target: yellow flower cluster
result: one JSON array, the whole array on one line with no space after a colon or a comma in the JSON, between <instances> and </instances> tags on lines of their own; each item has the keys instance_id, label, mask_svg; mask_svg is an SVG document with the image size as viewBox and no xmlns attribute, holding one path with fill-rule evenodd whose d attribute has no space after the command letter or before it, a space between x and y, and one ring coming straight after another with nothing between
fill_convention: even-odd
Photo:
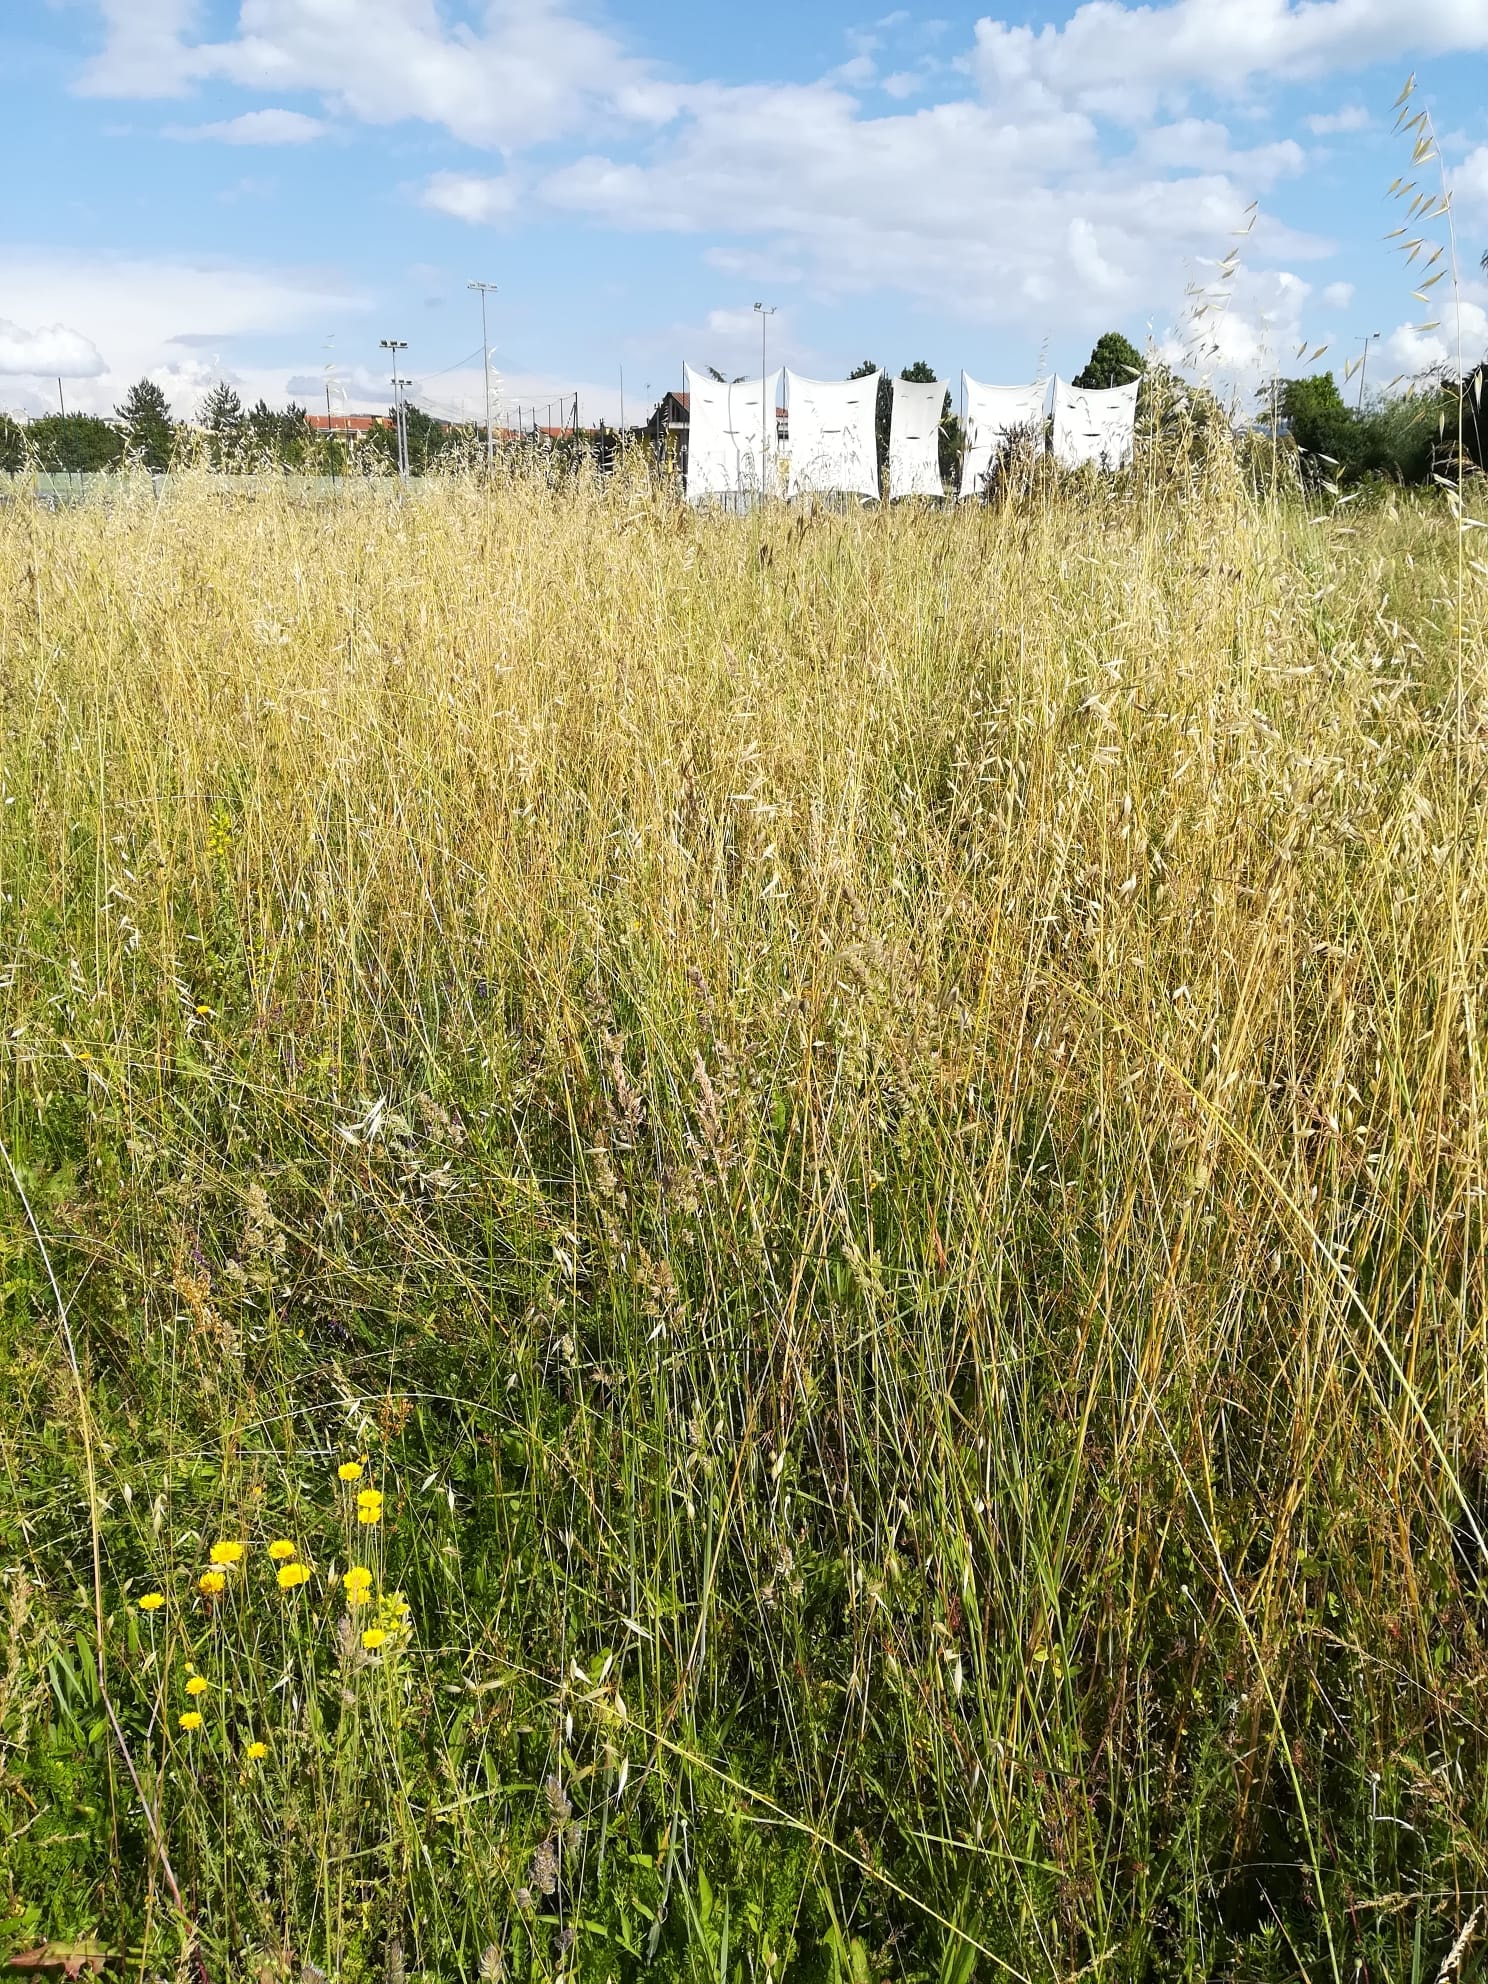
<instances>
[{"instance_id":1,"label":"yellow flower cluster","mask_svg":"<svg viewBox=\"0 0 1488 1984\"><path fill-rule=\"evenodd\" d=\"M267 1554L276 1564L290 1560L296 1556L296 1545L288 1539L277 1539L269 1544Z\"/></svg>"},{"instance_id":2,"label":"yellow flower cluster","mask_svg":"<svg viewBox=\"0 0 1488 1984\"><path fill-rule=\"evenodd\" d=\"M221 1570L213 1569L202 1573L198 1580L198 1586L202 1594L210 1598L218 1596L226 1589L226 1574Z\"/></svg>"},{"instance_id":3,"label":"yellow flower cluster","mask_svg":"<svg viewBox=\"0 0 1488 1984\"><path fill-rule=\"evenodd\" d=\"M243 1559L245 1552L245 1545L240 1541L219 1541L211 1546L208 1559L213 1566L230 1568L238 1565Z\"/></svg>"},{"instance_id":4,"label":"yellow flower cluster","mask_svg":"<svg viewBox=\"0 0 1488 1984\"><path fill-rule=\"evenodd\" d=\"M310 1568L299 1560L282 1563L277 1572L277 1582L281 1590L288 1592L308 1582L311 1576Z\"/></svg>"},{"instance_id":5,"label":"yellow flower cluster","mask_svg":"<svg viewBox=\"0 0 1488 1984\"><path fill-rule=\"evenodd\" d=\"M351 1483L360 1479L363 1472L363 1464L359 1461L352 1460L341 1464L338 1470L338 1478L345 1483Z\"/></svg>"},{"instance_id":6,"label":"yellow flower cluster","mask_svg":"<svg viewBox=\"0 0 1488 1984\"><path fill-rule=\"evenodd\" d=\"M364 1526L374 1526L381 1522L383 1513L383 1496L377 1489L364 1489L358 1493L356 1505L357 1521Z\"/></svg>"},{"instance_id":7,"label":"yellow flower cluster","mask_svg":"<svg viewBox=\"0 0 1488 1984\"><path fill-rule=\"evenodd\" d=\"M348 1569L345 1578L345 1588L348 1605L359 1606L367 1603L371 1595L372 1581L372 1572L364 1566L354 1565Z\"/></svg>"}]
</instances>

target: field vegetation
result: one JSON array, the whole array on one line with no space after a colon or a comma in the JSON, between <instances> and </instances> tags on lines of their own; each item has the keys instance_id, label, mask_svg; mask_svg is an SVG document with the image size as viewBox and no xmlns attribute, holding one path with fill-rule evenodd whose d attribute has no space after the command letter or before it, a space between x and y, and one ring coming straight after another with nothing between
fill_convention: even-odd
<instances>
[{"instance_id":1,"label":"field vegetation","mask_svg":"<svg viewBox=\"0 0 1488 1984\"><path fill-rule=\"evenodd\" d=\"M1440 498L1385 494L1321 510L1211 439L1105 483L1032 473L1016 501L947 509L697 515L639 473L352 484L333 502L184 475L64 512L0 511L0 1802L4 1948L106 1953L121 1977L881 1984L883 1980L1430 1980L1488 1888L1487 724L1483 542Z\"/></svg>"}]
</instances>

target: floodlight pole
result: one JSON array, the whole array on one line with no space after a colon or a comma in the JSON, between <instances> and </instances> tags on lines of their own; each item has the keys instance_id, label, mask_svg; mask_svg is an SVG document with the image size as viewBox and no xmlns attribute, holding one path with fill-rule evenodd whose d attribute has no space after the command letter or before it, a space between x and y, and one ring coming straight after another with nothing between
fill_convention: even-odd
<instances>
[{"instance_id":1,"label":"floodlight pole","mask_svg":"<svg viewBox=\"0 0 1488 1984\"><path fill-rule=\"evenodd\" d=\"M490 358L490 351L487 332L486 297L498 289L496 284L480 280L471 280L466 288L480 293L481 307L485 402L486 450L487 468L491 468L493 460L493 445Z\"/></svg>"},{"instance_id":2,"label":"floodlight pole","mask_svg":"<svg viewBox=\"0 0 1488 1984\"><path fill-rule=\"evenodd\" d=\"M753 308L761 317L762 382L762 393L766 401L764 412L764 460L762 470L768 467L769 443L771 431L775 421L774 395L770 392L767 382L767 318L777 313L777 306L765 306L761 301L754 301ZM763 495L766 478L762 472L761 482Z\"/></svg>"},{"instance_id":3,"label":"floodlight pole","mask_svg":"<svg viewBox=\"0 0 1488 1984\"><path fill-rule=\"evenodd\" d=\"M401 389L404 382L400 379L398 369L398 353L407 349L407 340L385 339L379 341L381 348L392 353L393 371L395 427L400 477L406 481L409 474L406 434L403 418Z\"/></svg>"},{"instance_id":4,"label":"floodlight pole","mask_svg":"<svg viewBox=\"0 0 1488 1984\"><path fill-rule=\"evenodd\" d=\"M1360 379L1358 395L1358 408L1362 410L1364 394L1365 378L1369 348L1372 342L1379 341L1381 333L1374 333L1368 335L1364 338L1360 364Z\"/></svg>"}]
</instances>

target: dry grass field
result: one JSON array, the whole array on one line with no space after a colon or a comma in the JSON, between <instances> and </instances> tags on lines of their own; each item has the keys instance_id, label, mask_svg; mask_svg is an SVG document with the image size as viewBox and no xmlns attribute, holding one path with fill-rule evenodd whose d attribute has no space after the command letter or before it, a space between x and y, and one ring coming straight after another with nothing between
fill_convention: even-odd
<instances>
[{"instance_id":1,"label":"dry grass field","mask_svg":"<svg viewBox=\"0 0 1488 1984\"><path fill-rule=\"evenodd\" d=\"M1201 473L1033 489L1016 504L938 512L700 516L624 474L602 490L517 472L315 502L177 477L165 501L0 511L0 1788L3 1949L88 1944L132 1977L724 1984L1220 1979L1430 1982L1488 1885L1487 580L1444 503L1381 497L1322 514L1215 461Z\"/></svg>"}]
</instances>

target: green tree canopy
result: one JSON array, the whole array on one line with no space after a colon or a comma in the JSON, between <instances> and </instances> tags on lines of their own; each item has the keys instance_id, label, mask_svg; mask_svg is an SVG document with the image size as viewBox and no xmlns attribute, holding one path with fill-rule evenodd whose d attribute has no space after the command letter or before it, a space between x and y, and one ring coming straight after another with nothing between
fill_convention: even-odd
<instances>
[{"instance_id":1,"label":"green tree canopy","mask_svg":"<svg viewBox=\"0 0 1488 1984\"><path fill-rule=\"evenodd\" d=\"M115 424L95 416L78 414L48 415L30 422L24 433L31 456L39 468L48 471L100 472L116 467L122 460L127 438Z\"/></svg>"},{"instance_id":2,"label":"green tree canopy","mask_svg":"<svg viewBox=\"0 0 1488 1984\"><path fill-rule=\"evenodd\" d=\"M229 385L221 381L209 391L201 406L200 423L208 437L210 455L214 466L221 466L235 456L241 447L245 435L246 417L239 394Z\"/></svg>"},{"instance_id":3,"label":"green tree canopy","mask_svg":"<svg viewBox=\"0 0 1488 1984\"><path fill-rule=\"evenodd\" d=\"M148 378L141 378L129 391L115 413L123 428L128 452L151 470L163 470L169 466L174 435L174 427L168 402L161 388Z\"/></svg>"},{"instance_id":4,"label":"green tree canopy","mask_svg":"<svg viewBox=\"0 0 1488 1984\"><path fill-rule=\"evenodd\" d=\"M1109 331L1098 339L1084 368L1072 382L1075 388L1082 390L1105 390L1129 384L1132 379L1141 377L1145 369L1144 360L1133 344L1121 332Z\"/></svg>"},{"instance_id":5,"label":"green tree canopy","mask_svg":"<svg viewBox=\"0 0 1488 1984\"><path fill-rule=\"evenodd\" d=\"M1299 450L1315 462L1314 474L1320 472L1325 480L1352 470L1359 452L1359 422L1346 405L1331 371L1302 378L1284 380L1281 385L1279 409Z\"/></svg>"}]
</instances>

